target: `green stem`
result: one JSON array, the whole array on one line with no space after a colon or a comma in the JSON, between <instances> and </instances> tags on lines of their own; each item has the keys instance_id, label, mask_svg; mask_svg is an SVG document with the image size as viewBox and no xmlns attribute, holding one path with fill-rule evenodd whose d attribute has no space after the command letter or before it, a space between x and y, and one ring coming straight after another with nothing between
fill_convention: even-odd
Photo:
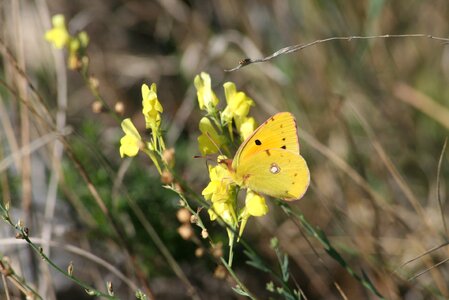
<instances>
[{"instance_id":1,"label":"green stem","mask_svg":"<svg viewBox=\"0 0 449 300\"><path fill-rule=\"evenodd\" d=\"M255 300L257 299L247 288L240 280L232 269L230 265L229 266L223 258L221 258L221 260L224 266L225 266L229 273L233 278L241 289L246 293L249 298Z\"/></svg>"},{"instance_id":2,"label":"green stem","mask_svg":"<svg viewBox=\"0 0 449 300\"><path fill-rule=\"evenodd\" d=\"M21 236L34 251L40 255L42 259L48 263L51 267L62 274L69 279L85 289L89 295L107 298L108 299L118 299L118 298L102 292L90 286L86 283L65 271L58 266L47 256L43 253L41 248L34 244L29 238L28 234L24 228L17 225L13 224L10 218L7 210L2 206L1 207L3 212L7 213L3 215L3 219L7 222L13 227L20 232Z\"/></svg>"},{"instance_id":3,"label":"green stem","mask_svg":"<svg viewBox=\"0 0 449 300\"><path fill-rule=\"evenodd\" d=\"M233 231L228 230L228 236L230 241L229 242L229 249L228 264L230 268L232 267L233 259L233 252L234 248L235 234Z\"/></svg>"},{"instance_id":4,"label":"green stem","mask_svg":"<svg viewBox=\"0 0 449 300\"><path fill-rule=\"evenodd\" d=\"M2 265L7 265L8 275L5 276L8 276L16 284L20 285L19 290L21 291L28 297L29 295L25 294L29 291L36 297L43 300L43 298L39 295L37 291L36 291L30 286L25 282L24 278L23 278L16 274L16 272L9 265L9 263L4 263L3 260L3 255L0 259L1 262L2 260ZM23 290L24 287L28 291Z\"/></svg>"}]
</instances>

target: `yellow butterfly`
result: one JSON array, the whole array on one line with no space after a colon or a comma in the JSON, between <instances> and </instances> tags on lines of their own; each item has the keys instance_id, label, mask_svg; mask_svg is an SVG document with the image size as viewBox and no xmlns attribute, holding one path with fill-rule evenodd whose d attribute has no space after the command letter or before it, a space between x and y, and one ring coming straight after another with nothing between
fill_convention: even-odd
<instances>
[{"instance_id":1,"label":"yellow butterfly","mask_svg":"<svg viewBox=\"0 0 449 300\"><path fill-rule=\"evenodd\" d=\"M286 200L291 201L300 199L304 194L309 186L310 178L310 174L305 160L300 154L296 123L294 116L288 112L282 112L274 115L257 128L241 145L237 151L233 160L226 161L229 171L234 182L241 187L248 188L259 193Z\"/></svg>"}]
</instances>

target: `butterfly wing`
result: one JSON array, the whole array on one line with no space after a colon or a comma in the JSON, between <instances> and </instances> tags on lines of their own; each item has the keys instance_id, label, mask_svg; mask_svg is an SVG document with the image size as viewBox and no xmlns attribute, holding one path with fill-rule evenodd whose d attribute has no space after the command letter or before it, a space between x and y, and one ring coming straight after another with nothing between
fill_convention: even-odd
<instances>
[{"instance_id":1,"label":"butterfly wing","mask_svg":"<svg viewBox=\"0 0 449 300\"><path fill-rule=\"evenodd\" d=\"M310 174L306 163L302 156L294 152L282 149L268 149L255 153L241 161L233 175L237 184L251 189L257 192L285 200L296 200L301 198L307 190L310 180Z\"/></svg>"},{"instance_id":2,"label":"butterfly wing","mask_svg":"<svg viewBox=\"0 0 449 300\"><path fill-rule=\"evenodd\" d=\"M296 121L293 115L288 112L282 112L272 116L257 128L241 145L237 151L233 161L233 167L236 168L240 163L256 153L262 151L269 149L282 149L290 151L299 155L299 142L297 132Z\"/></svg>"}]
</instances>

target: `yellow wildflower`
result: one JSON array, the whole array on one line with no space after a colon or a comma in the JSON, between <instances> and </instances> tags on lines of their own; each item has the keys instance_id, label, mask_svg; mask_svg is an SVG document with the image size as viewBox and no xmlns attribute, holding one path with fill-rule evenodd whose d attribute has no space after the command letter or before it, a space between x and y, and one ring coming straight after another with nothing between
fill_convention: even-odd
<instances>
[{"instance_id":1,"label":"yellow wildflower","mask_svg":"<svg viewBox=\"0 0 449 300\"><path fill-rule=\"evenodd\" d=\"M219 164L215 166L209 166L209 173L210 181L207 187L202 191L202 195L204 196L206 200L209 200L213 202L221 201L225 201L230 199L230 193L232 189L228 187L231 183L231 178L228 170L223 164Z\"/></svg>"},{"instance_id":2,"label":"yellow wildflower","mask_svg":"<svg viewBox=\"0 0 449 300\"><path fill-rule=\"evenodd\" d=\"M67 30L65 23L65 19L63 15L59 14L52 17L52 21L53 27L45 33L45 39L51 43L57 48L61 49L65 47L69 42L71 38L71 37Z\"/></svg>"},{"instance_id":3,"label":"yellow wildflower","mask_svg":"<svg viewBox=\"0 0 449 300\"><path fill-rule=\"evenodd\" d=\"M122 129L126 135L120 139L120 155L122 158L126 155L131 157L136 156L142 144L141 136L132 122L130 118L126 118L128 119L123 120L121 124Z\"/></svg>"},{"instance_id":4,"label":"yellow wildflower","mask_svg":"<svg viewBox=\"0 0 449 300\"><path fill-rule=\"evenodd\" d=\"M249 112L250 107L254 105L254 103L252 99L248 97L245 93L240 91L238 92L234 83L230 82L226 82L223 86L224 86L225 94L227 105L222 114L222 118L225 123L231 123L234 118L238 122L239 122L246 118Z\"/></svg>"},{"instance_id":5,"label":"yellow wildflower","mask_svg":"<svg viewBox=\"0 0 449 300\"><path fill-rule=\"evenodd\" d=\"M212 206L209 212L211 220L215 220L219 216L227 223L231 225L236 224L236 215L234 206L234 202L236 195L235 187L232 183L227 168L221 164L214 166L209 166L209 171L210 181L207 187L202 191L202 195L208 200L212 202ZM224 157L219 157L220 161Z\"/></svg>"},{"instance_id":6,"label":"yellow wildflower","mask_svg":"<svg viewBox=\"0 0 449 300\"><path fill-rule=\"evenodd\" d=\"M160 125L161 119L160 113L163 113L163 108L159 101L158 102L156 85L157 84L153 83L150 89L147 84L143 84L141 88L142 96L142 103L143 109L142 111L145 118L146 124L146 129L151 128L153 131L153 135L157 131Z\"/></svg>"},{"instance_id":7,"label":"yellow wildflower","mask_svg":"<svg viewBox=\"0 0 449 300\"><path fill-rule=\"evenodd\" d=\"M216 96L211 87L211 80L210 75L204 72L200 72L202 73L194 78L194 84L197 90L197 96L199 104L199 108L202 110L205 110L210 113L214 111L217 104L218 104L219 100Z\"/></svg>"}]
</instances>

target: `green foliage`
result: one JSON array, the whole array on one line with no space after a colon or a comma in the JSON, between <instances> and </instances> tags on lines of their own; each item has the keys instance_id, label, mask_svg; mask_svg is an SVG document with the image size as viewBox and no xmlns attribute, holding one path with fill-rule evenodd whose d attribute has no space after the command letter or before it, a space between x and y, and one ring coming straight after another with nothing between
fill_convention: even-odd
<instances>
[{"instance_id":1,"label":"green foliage","mask_svg":"<svg viewBox=\"0 0 449 300\"><path fill-rule=\"evenodd\" d=\"M384 298L376 288L363 270L362 271L362 275L357 275L345 260L340 254L332 245L324 232L320 229L315 227L308 222L303 214L298 212L293 211L287 204L278 201L278 203L286 213L286 214L291 216L298 220L310 236L311 236L318 240L322 245L327 254L337 262L353 277L358 281L366 288L383 300ZM279 255L277 252L278 258L279 260Z\"/></svg>"}]
</instances>

